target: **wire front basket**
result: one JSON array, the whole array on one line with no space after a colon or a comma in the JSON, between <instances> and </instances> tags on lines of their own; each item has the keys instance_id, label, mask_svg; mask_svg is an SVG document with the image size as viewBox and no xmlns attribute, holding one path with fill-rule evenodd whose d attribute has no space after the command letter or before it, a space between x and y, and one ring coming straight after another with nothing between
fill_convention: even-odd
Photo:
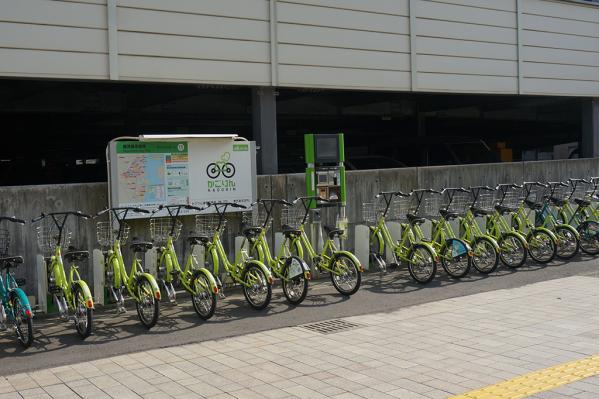
<instances>
[{"instance_id":1,"label":"wire front basket","mask_svg":"<svg viewBox=\"0 0 599 399\"><path fill-rule=\"evenodd\" d=\"M399 196L394 199L391 205L391 214L393 215L393 219L400 221L406 220L406 215L410 212L410 208L414 198L410 197Z\"/></svg>"},{"instance_id":2,"label":"wire front basket","mask_svg":"<svg viewBox=\"0 0 599 399\"><path fill-rule=\"evenodd\" d=\"M195 216L195 231L194 233L200 236L212 237L216 231L219 225L219 214L200 214ZM226 220L227 219L223 220L221 228L224 228L226 224Z\"/></svg>"},{"instance_id":3,"label":"wire front basket","mask_svg":"<svg viewBox=\"0 0 599 399\"><path fill-rule=\"evenodd\" d=\"M262 204L258 203L253 206L252 210L242 212L242 224L254 227L264 227L268 230L272 227L273 219L272 213L269 218L268 222L266 226L265 225L267 214L266 210Z\"/></svg>"},{"instance_id":4,"label":"wire front basket","mask_svg":"<svg viewBox=\"0 0 599 399\"><path fill-rule=\"evenodd\" d=\"M500 200L500 205L510 208L518 208L523 200L523 196L520 189L513 189L515 190L510 190L505 193Z\"/></svg>"},{"instance_id":5,"label":"wire front basket","mask_svg":"<svg viewBox=\"0 0 599 399\"><path fill-rule=\"evenodd\" d=\"M422 195L419 203L417 198L411 202L410 207L410 213L412 213L419 217L430 219L436 219L440 217L439 210L441 209L442 201L442 196L436 193L431 193L427 192L423 194L419 194Z\"/></svg>"},{"instance_id":6,"label":"wire front basket","mask_svg":"<svg viewBox=\"0 0 599 399\"><path fill-rule=\"evenodd\" d=\"M64 249L70 248L69 247L72 235L71 231L65 226L62 231L62 235L58 243L59 231L55 224L52 220L42 220L40 225L36 227L39 248L40 248L44 256L49 256L53 254L57 245L60 245Z\"/></svg>"},{"instance_id":7,"label":"wire front basket","mask_svg":"<svg viewBox=\"0 0 599 399\"><path fill-rule=\"evenodd\" d=\"M362 219L365 224L370 225L375 225L378 221L379 218L382 214L384 210L380 209L379 203L368 202L366 203L362 203Z\"/></svg>"},{"instance_id":8,"label":"wire front basket","mask_svg":"<svg viewBox=\"0 0 599 399\"><path fill-rule=\"evenodd\" d=\"M174 230L173 227L173 220L168 217L163 218L150 218L150 233L152 240L156 243L165 243L171 234L171 228L172 230L172 237L173 241L176 241L180 235L182 227L182 223L179 219L174 222Z\"/></svg>"},{"instance_id":9,"label":"wire front basket","mask_svg":"<svg viewBox=\"0 0 599 399\"><path fill-rule=\"evenodd\" d=\"M97 240L100 246L106 248L111 247L115 240L117 239L119 230L117 226L114 226L112 222L98 222L96 225L96 232ZM130 232L130 227L126 223L122 228L120 239L120 244L122 245L126 243L128 239Z\"/></svg>"},{"instance_id":10,"label":"wire front basket","mask_svg":"<svg viewBox=\"0 0 599 399\"><path fill-rule=\"evenodd\" d=\"M524 199L533 203L539 204L543 204L547 202L549 193L547 187L543 187L534 185L534 186L530 187L530 190Z\"/></svg>"},{"instance_id":11,"label":"wire front basket","mask_svg":"<svg viewBox=\"0 0 599 399\"><path fill-rule=\"evenodd\" d=\"M552 192L551 196L556 199L561 200L565 200L569 199L572 192L573 191L571 186L564 186L558 185L554 187L553 187L551 191Z\"/></svg>"},{"instance_id":12,"label":"wire front basket","mask_svg":"<svg viewBox=\"0 0 599 399\"><path fill-rule=\"evenodd\" d=\"M475 202L473 206L484 211L489 212L494 211L494 207L496 203L496 192L490 192L479 192Z\"/></svg>"},{"instance_id":13,"label":"wire front basket","mask_svg":"<svg viewBox=\"0 0 599 399\"><path fill-rule=\"evenodd\" d=\"M442 206L442 210L443 209L450 212L454 212L463 217L467 212L471 205L472 201L471 192L455 191L452 192L448 192L445 194L444 199ZM450 199L450 193L452 194Z\"/></svg>"},{"instance_id":14,"label":"wire front basket","mask_svg":"<svg viewBox=\"0 0 599 399\"><path fill-rule=\"evenodd\" d=\"M295 206L286 206L281 209L281 226L286 225L291 227L295 229L299 228L302 222L304 217L305 211L299 207Z\"/></svg>"},{"instance_id":15,"label":"wire front basket","mask_svg":"<svg viewBox=\"0 0 599 399\"><path fill-rule=\"evenodd\" d=\"M5 256L8 254L8 250L10 243L10 238L9 231L5 229L0 229L0 256Z\"/></svg>"},{"instance_id":16,"label":"wire front basket","mask_svg":"<svg viewBox=\"0 0 599 399\"><path fill-rule=\"evenodd\" d=\"M572 199L583 199L581 200L587 199L593 191L594 185L586 183L582 181L575 182L575 187L572 183L572 190L569 198Z\"/></svg>"}]
</instances>

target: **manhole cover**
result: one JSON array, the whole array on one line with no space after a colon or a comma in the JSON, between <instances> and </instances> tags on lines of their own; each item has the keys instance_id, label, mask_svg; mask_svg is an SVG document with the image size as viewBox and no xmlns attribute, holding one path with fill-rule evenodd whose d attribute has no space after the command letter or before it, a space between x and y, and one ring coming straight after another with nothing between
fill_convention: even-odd
<instances>
[{"instance_id":1,"label":"manhole cover","mask_svg":"<svg viewBox=\"0 0 599 399\"><path fill-rule=\"evenodd\" d=\"M338 319L336 320L332 320L302 325L298 327L323 334L330 334L348 330L363 327L363 325L346 321Z\"/></svg>"}]
</instances>

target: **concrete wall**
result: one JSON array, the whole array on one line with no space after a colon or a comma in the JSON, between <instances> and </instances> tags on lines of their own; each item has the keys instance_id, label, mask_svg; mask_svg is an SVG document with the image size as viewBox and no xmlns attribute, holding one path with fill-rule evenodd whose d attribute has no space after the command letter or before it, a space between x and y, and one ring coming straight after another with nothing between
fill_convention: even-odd
<instances>
[{"instance_id":1,"label":"concrete wall","mask_svg":"<svg viewBox=\"0 0 599 399\"><path fill-rule=\"evenodd\" d=\"M599 97L599 5L582 2L554 0L226 0L0 0L0 76L45 77L137 81L150 81L265 86L330 88L406 91L566 95Z\"/></svg>"},{"instance_id":2,"label":"concrete wall","mask_svg":"<svg viewBox=\"0 0 599 399\"><path fill-rule=\"evenodd\" d=\"M347 215L350 222L350 238L343 244L348 248L353 248L353 225L361 222L361 203L372 201L375 194L381 191L400 190L408 192L415 188L436 188L487 184L492 185L505 182L564 180L570 177L584 177L599 176L599 158L591 159L489 164L355 171L347 173L348 195ZM77 210L92 214L104 208L107 203L107 185L103 183L44 186L7 187L0 188L0 215L11 215L30 220L42 211ZM26 261L17 274L27 279L27 290L33 294L35 285L35 257L38 251L35 226L29 223L25 226L9 226L14 239L9 253L24 254ZM305 193L304 174L290 174L285 175L259 176L257 186L259 198L280 198L293 199ZM91 250L98 247L95 234L95 224L98 220L88 221L71 220L69 227L74 233L73 245ZM147 220L132 222L132 237L149 240ZM229 248L239 230L240 216L229 221L224 241ZM91 261L89 265L81 265L81 275L90 282L92 278ZM183 238L193 229L193 217L184 222ZM179 254L185 253L185 239L179 239L177 249ZM334 223L334 215L325 213L324 219ZM275 221L275 231L280 226Z\"/></svg>"}]
</instances>

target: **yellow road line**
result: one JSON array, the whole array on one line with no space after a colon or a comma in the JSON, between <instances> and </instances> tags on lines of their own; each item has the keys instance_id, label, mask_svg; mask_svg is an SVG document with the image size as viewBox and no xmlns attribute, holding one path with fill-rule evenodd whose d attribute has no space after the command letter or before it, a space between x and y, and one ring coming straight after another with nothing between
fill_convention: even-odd
<instances>
[{"instance_id":1,"label":"yellow road line","mask_svg":"<svg viewBox=\"0 0 599 399\"><path fill-rule=\"evenodd\" d=\"M515 378L449 398L450 399L518 399L527 397L543 391L547 391L586 378L599 374L599 355L593 356L570 362L522 375Z\"/></svg>"}]
</instances>

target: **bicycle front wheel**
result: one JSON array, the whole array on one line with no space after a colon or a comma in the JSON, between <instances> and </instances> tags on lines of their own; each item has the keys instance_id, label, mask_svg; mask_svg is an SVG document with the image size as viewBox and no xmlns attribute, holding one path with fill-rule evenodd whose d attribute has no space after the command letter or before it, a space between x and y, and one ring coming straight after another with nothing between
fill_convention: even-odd
<instances>
[{"instance_id":1,"label":"bicycle front wheel","mask_svg":"<svg viewBox=\"0 0 599 399\"><path fill-rule=\"evenodd\" d=\"M416 244L411 251L409 256L408 269L411 276L417 283L424 284L430 282L436 274L437 266L434 253L428 246Z\"/></svg>"},{"instance_id":2,"label":"bicycle front wheel","mask_svg":"<svg viewBox=\"0 0 599 399\"><path fill-rule=\"evenodd\" d=\"M510 268L516 268L522 266L526 262L527 256L526 243L514 234L508 233L501 236L498 241L500 248L500 259L503 264Z\"/></svg>"},{"instance_id":3,"label":"bicycle front wheel","mask_svg":"<svg viewBox=\"0 0 599 399\"><path fill-rule=\"evenodd\" d=\"M332 283L338 292L345 296L350 296L357 292L361 284L361 274L359 266L348 256L342 253L338 253L334 258L331 267L331 271L330 275Z\"/></svg>"},{"instance_id":4,"label":"bicycle front wheel","mask_svg":"<svg viewBox=\"0 0 599 399\"><path fill-rule=\"evenodd\" d=\"M549 263L555 257L557 249L556 243L551 235L545 231L541 230L532 230L527 237L528 247L528 253L535 262L543 264Z\"/></svg>"},{"instance_id":5,"label":"bicycle front wheel","mask_svg":"<svg viewBox=\"0 0 599 399\"><path fill-rule=\"evenodd\" d=\"M447 241L446 245L441 250L441 264L443 268L447 273L447 274L453 278L461 278L467 275L471 266L471 258L469 257L467 245L463 241L456 239L452 239Z\"/></svg>"},{"instance_id":6,"label":"bicycle front wheel","mask_svg":"<svg viewBox=\"0 0 599 399\"><path fill-rule=\"evenodd\" d=\"M482 236L473 240L472 245L473 255L472 262L475 269L479 272L485 274L491 273L497 269L499 262L499 253L496 249L496 247L490 238Z\"/></svg>"},{"instance_id":7,"label":"bicycle front wheel","mask_svg":"<svg viewBox=\"0 0 599 399\"><path fill-rule=\"evenodd\" d=\"M74 317L75 327L79 336L83 339L87 338L91 334L93 326L93 309L89 309L86 304L85 296L84 296L82 288L78 284L73 292L75 301L74 302L75 307L74 312Z\"/></svg>"},{"instance_id":8,"label":"bicycle front wheel","mask_svg":"<svg viewBox=\"0 0 599 399\"><path fill-rule=\"evenodd\" d=\"M251 264L245 268L243 276L243 290L245 298L252 308L259 310L266 308L270 302L272 294L272 287L267 278L263 270L255 264Z\"/></svg>"},{"instance_id":9,"label":"bicycle front wheel","mask_svg":"<svg viewBox=\"0 0 599 399\"><path fill-rule=\"evenodd\" d=\"M34 337L32 319L25 314L24 308L20 301L18 297L15 297L12 302L13 308L13 320L16 334L18 342L25 348L31 346Z\"/></svg>"},{"instance_id":10,"label":"bicycle front wheel","mask_svg":"<svg viewBox=\"0 0 599 399\"><path fill-rule=\"evenodd\" d=\"M191 286L194 291L192 294L192 304L195 311L202 319L207 320L213 316L216 308L217 298L217 294L212 291L208 278L204 273L199 272L192 277Z\"/></svg>"},{"instance_id":11,"label":"bicycle front wheel","mask_svg":"<svg viewBox=\"0 0 599 399\"><path fill-rule=\"evenodd\" d=\"M580 247L580 241L573 230L568 226L556 226L555 231L558 241L556 256L560 259L566 260L571 258L575 256L578 252Z\"/></svg>"},{"instance_id":12,"label":"bicycle front wheel","mask_svg":"<svg viewBox=\"0 0 599 399\"><path fill-rule=\"evenodd\" d=\"M138 316L142 324L149 329L156 325L159 317L159 301L155 298L151 283L145 278L140 278L136 283L136 291L138 298L136 305Z\"/></svg>"}]
</instances>

